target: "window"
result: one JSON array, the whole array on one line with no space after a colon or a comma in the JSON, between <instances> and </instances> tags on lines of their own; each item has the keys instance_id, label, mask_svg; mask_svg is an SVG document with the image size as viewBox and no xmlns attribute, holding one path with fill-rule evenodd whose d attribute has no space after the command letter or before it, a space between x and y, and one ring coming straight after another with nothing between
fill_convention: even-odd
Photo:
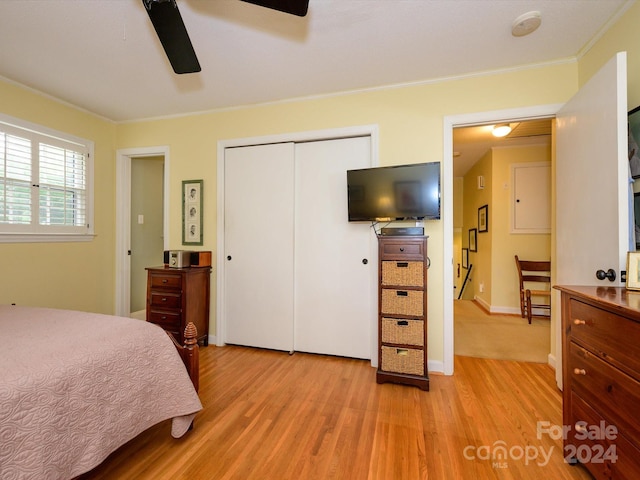
<instances>
[{"instance_id":1,"label":"window","mask_svg":"<svg viewBox=\"0 0 640 480\"><path fill-rule=\"evenodd\" d=\"M0 242L41 241L74 241L91 240L93 236L93 181L92 174L93 142L81 139L5 116L0 116Z\"/></svg>"}]
</instances>

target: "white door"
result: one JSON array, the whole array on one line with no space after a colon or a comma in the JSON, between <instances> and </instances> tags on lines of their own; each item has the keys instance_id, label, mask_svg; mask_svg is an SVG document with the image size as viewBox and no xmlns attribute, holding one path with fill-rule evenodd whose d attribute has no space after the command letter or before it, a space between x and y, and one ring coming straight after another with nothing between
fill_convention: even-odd
<instances>
[{"instance_id":1,"label":"white door","mask_svg":"<svg viewBox=\"0 0 640 480\"><path fill-rule=\"evenodd\" d=\"M358 137L295 144L296 186L295 255L295 280L294 347L296 351L328 354L367 359L371 359L371 328L376 300L371 297L371 275L377 275L377 266L371 250L372 231L369 224L348 223L346 170L371 167L371 137Z\"/></svg>"},{"instance_id":2,"label":"white door","mask_svg":"<svg viewBox=\"0 0 640 480\"><path fill-rule=\"evenodd\" d=\"M610 60L557 114L556 162L556 283L563 285L620 285L620 271L625 268L626 253L629 248L628 166L627 149L626 54L620 53ZM596 270L615 270L617 277L615 282L596 279ZM558 325L556 337L558 344L556 364L561 366L560 329ZM556 368L557 383L562 384L561 368Z\"/></svg>"},{"instance_id":3,"label":"white door","mask_svg":"<svg viewBox=\"0 0 640 480\"><path fill-rule=\"evenodd\" d=\"M231 148L225 149L225 210L224 214L225 254L225 297L226 343L246 345L288 351L293 350L293 249L294 233L293 229L294 209L294 143L277 144Z\"/></svg>"},{"instance_id":4,"label":"white door","mask_svg":"<svg viewBox=\"0 0 640 480\"><path fill-rule=\"evenodd\" d=\"M591 285L599 283L606 285L619 285L620 271L625 268L629 239L627 132L626 75L626 54L620 53L610 61L565 105L557 115L556 180L557 203L556 216L557 266L557 284ZM618 277L614 283L596 279L596 270L614 268Z\"/></svg>"}]
</instances>

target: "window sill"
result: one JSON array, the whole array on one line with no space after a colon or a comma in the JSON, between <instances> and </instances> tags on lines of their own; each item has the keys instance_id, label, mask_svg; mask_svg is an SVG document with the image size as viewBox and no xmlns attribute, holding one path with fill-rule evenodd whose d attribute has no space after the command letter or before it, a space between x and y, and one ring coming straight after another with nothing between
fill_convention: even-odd
<instances>
[{"instance_id":1,"label":"window sill","mask_svg":"<svg viewBox=\"0 0 640 480\"><path fill-rule=\"evenodd\" d=\"M14 234L8 233L0 233L0 243L50 243L85 242L91 241L95 238L95 234L44 234L32 234L18 233Z\"/></svg>"}]
</instances>

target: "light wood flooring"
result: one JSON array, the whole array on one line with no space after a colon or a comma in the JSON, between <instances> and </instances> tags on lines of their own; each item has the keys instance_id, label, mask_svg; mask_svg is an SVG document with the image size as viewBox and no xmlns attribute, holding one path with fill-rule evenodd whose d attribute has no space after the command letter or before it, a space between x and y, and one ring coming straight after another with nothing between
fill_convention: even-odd
<instances>
[{"instance_id":1,"label":"light wood flooring","mask_svg":"<svg viewBox=\"0 0 640 480\"><path fill-rule=\"evenodd\" d=\"M561 440L536 433L537 421L561 426L561 395L555 385L553 370L548 365L459 357L455 358L455 376L432 375L429 393L413 387L375 383L375 371L367 361L297 353L291 356L285 353L231 346L222 347L211 346L201 349L201 372L200 395L205 408L196 418L194 429L181 439L171 438L169 420L145 432L110 456L103 464L80 478L85 479L208 479L394 479L590 479L583 467L571 467L563 462ZM501 452L500 447L506 448L506 458L490 459ZM520 455L527 452L539 456L528 460ZM542 451L551 458L545 465Z\"/></svg>"}]
</instances>

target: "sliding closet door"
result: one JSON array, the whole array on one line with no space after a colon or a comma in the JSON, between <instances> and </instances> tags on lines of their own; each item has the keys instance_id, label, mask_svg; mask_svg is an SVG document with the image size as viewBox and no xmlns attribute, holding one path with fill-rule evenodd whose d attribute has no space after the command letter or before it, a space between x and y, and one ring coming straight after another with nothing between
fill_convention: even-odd
<instances>
[{"instance_id":1,"label":"sliding closet door","mask_svg":"<svg viewBox=\"0 0 640 480\"><path fill-rule=\"evenodd\" d=\"M290 143L231 148L225 150L225 227L225 297L224 301L226 328L225 342L227 343L289 351L293 350L293 305L294 175L294 145Z\"/></svg>"},{"instance_id":2,"label":"sliding closet door","mask_svg":"<svg viewBox=\"0 0 640 480\"><path fill-rule=\"evenodd\" d=\"M371 149L370 136L295 144L296 190L295 241L295 350L360 358L371 358L371 327L377 302L371 295L372 275L377 276L377 264L372 255L372 232L369 224L348 223L346 173L348 169L367 168L371 162Z\"/></svg>"}]
</instances>

